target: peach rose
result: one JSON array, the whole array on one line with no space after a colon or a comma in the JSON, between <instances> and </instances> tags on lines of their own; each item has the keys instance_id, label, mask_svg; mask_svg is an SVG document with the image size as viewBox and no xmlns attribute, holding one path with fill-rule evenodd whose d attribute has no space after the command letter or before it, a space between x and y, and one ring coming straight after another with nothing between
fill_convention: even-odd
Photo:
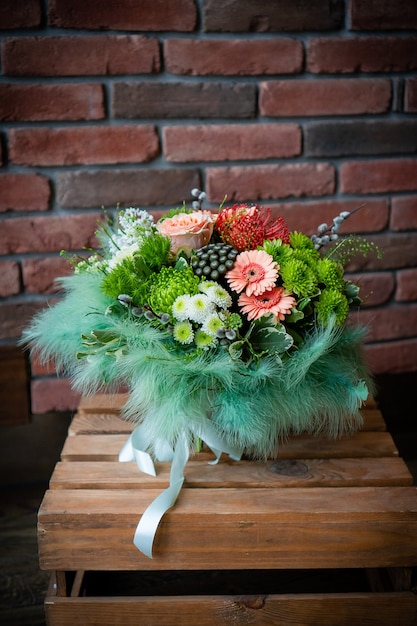
<instances>
[{"instance_id":1,"label":"peach rose","mask_svg":"<svg viewBox=\"0 0 417 626\"><path fill-rule=\"evenodd\" d=\"M156 225L158 231L171 239L171 251L174 255L179 249L183 249L188 254L192 249L196 250L208 244L212 235L216 216L209 211L198 210L191 213L180 213L160 221Z\"/></svg>"}]
</instances>

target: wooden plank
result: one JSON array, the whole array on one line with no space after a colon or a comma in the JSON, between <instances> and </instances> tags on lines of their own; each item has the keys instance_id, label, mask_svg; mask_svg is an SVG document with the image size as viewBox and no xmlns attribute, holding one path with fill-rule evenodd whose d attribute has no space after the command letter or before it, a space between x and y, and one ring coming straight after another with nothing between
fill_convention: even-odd
<instances>
[{"instance_id":1,"label":"wooden plank","mask_svg":"<svg viewBox=\"0 0 417 626\"><path fill-rule=\"evenodd\" d=\"M261 488L332 486L403 486L412 485L413 479L404 461L396 456L387 458L349 459L302 459L281 461L255 462L244 461L236 462L226 459L213 466L202 460L190 460L185 470L185 488L228 488L232 487ZM157 476L153 477L140 472L135 463L103 462L70 462L58 462L50 480L50 489L165 489L169 483L170 463L156 463Z\"/></svg>"},{"instance_id":2,"label":"wooden plank","mask_svg":"<svg viewBox=\"0 0 417 626\"><path fill-rule=\"evenodd\" d=\"M115 413L101 413L97 409L97 412L87 411L78 411L73 419L68 432L69 435L108 433L109 434L115 434L130 433L133 429L135 425L133 423L121 418ZM376 409L362 410L364 421L361 431L386 431L386 425L384 420L380 411Z\"/></svg>"},{"instance_id":3,"label":"wooden plank","mask_svg":"<svg viewBox=\"0 0 417 626\"><path fill-rule=\"evenodd\" d=\"M68 432L68 436L94 434L130 434L134 428L134 424L119 417L118 415L110 413L95 413L77 412L70 425Z\"/></svg>"},{"instance_id":4,"label":"wooden plank","mask_svg":"<svg viewBox=\"0 0 417 626\"><path fill-rule=\"evenodd\" d=\"M99 412L104 413L113 413L118 414L123 405L127 402L129 395L126 393L118 393L113 394L96 394L92 396L83 396L79 403L78 410L88 413L95 413Z\"/></svg>"},{"instance_id":5,"label":"wooden plank","mask_svg":"<svg viewBox=\"0 0 417 626\"><path fill-rule=\"evenodd\" d=\"M352 458L398 456L398 451L392 438L388 432L365 432L361 431L350 436L335 440L305 435L292 438L278 448L278 458L282 459L315 458ZM62 451L61 460L66 461L117 461L119 452L128 438L123 434L99 434L95 435L79 435L67 438Z\"/></svg>"},{"instance_id":6,"label":"wooden plank","mask_svg":"<svg viewBox=\"0 0 417 626\"><path fill-rule=\"evenodd\" d=\"M120 411L120 410L127 401L129 397L129 393L119 393L109 394L100 393L90 396L83 396L79 403L79 411L96 413L97 412L103 412L116 413ZM377 404L375 400L372 396L369 396L363 406L364 409L372 409L377 408Z\"/></svg>"},{"instance_id":7,"label":"wooden plank","mask_svg":"<svg viewBox=\"0 0 417 626\"><path fill-rule=\"evenodd\" d=\"M77 622L87 626L113 626L118 623L127 626L135 626L146 621L146 626L170 626L174 623L186 625L212 626L218 624L229 626L240 624L252 624L256 626L270 626L278 624L282 626L347 626L366 623L367 626L412 626L417 624L417 597L410 592L399 593L295 594L269 595L146 597L70 598L47 597L45 604L47 623L51 626L72 626Z\"/></svg>"},{"instance_id":8,"label":"wooden plank","mask_svg":"<svg viewBox=\"0 0 417 626\"><path fill-rule=\"evenodd\" d=\"M161 491L157 490L51 490L46 493L37 518L41 569L54 570L227 569L269 569L314 568L369 567L406 567L417 565L417 487L368 487L328 488L248 489L183 489L176 506L166 512L156 536L153 560L143 556L132 543L134 530L143 511Z\"/></svg>"},{"instance_id":9,"label":"wooden plank","mask_svg":"<svg viewBox=\"0 0 417 626\"><path fill-rule=\"evenodd\" d=\"M360 411L364 420L363 425L361 429L363 431L383 431L387 430L385 421L379 409L375 408L365 408Z\"/></svg>"}]
</instances>

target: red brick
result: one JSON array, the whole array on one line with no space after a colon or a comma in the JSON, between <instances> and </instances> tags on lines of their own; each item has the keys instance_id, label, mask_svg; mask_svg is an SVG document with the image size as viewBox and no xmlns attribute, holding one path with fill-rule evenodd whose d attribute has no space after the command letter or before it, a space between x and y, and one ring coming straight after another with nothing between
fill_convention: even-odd
<instances>
[{"instance_id":1,"label":"red brick","mask_svg":"<svg viewBox=\"0 0 417 626\"><path fill-rule=\"evenodd\" d=\"M41 19L41 0L2 0L0 4L0 21L1 29L20 29L36 27L40 25Z\"/></svg>"},{"instance_id":2,"label":"red brick","mask_svg":"<svg viewBox=\"0 0 417 626\"><path fill-rule=\"evenodd\" d=\"M368 270L376 271L397 269L417 266L417 233L410 231L406 233L394 234L389 232L375 234L365 238L369 241L372 241L379 249L383 253L378 257L375 251L370 251L367 256L357 255L351 262L348 267L350 272L354 272Z\"/></svg>"},{"instance_id":3,"label":"red brick","mask_svg":"<svg viewBox=\"0 0 417 626\"><path fill-rule=\"evenodd\" d=\"M405 112L409 112L412 113L417 112L417 78L410 78L405 81L405 99L404 108Z\"/></svg>"},{"instance_id":4,"label":"red brick","mask_svg":"<svg viewBox=\"0 0 417 626\"><path fill-rule=\"evenodd\" d=\"M333 30L340 28L343 22L343 0L333 0L326 2L319 0L282 0L275 2L267 0L228 0L205 0L203 7L203 29L207 32L265 32Z\"/></svg>"},{"instance_id":5,"label":"red brick","mask_svg":"<svg viewBox=\"0 0 417 626\"><path fill-rule=\"evenodd\" d=\"M316 232L319 225L323 223L332 224L335 217L345 210L351 212L364 205L345 220L341 227L340 234L357 233L363 233L381 231L387 229L389 218L389 210L388 199L366 199L365 204L363 199L341 200L332 199L300 202L292 202L270 205L274 215L283 217L291 230L297 230L310 235Z\"/></svg>"},{"instance_id":6,"label":"red brick","mask_svg":"<svg viewBox=\"0 0 417 626\"><path fill-rule=\"evenodd\" d=\"M159 49L157 40L140 35L122 35L118 36L103 35L99 37L85 36L19 37L4 39L2 49L4 74L14 76L63 76L96 75L140 74L156 72L160 69Z\"/></svg>"},{"instance_id":7,"label":"red brick","mask_svg":"<svg viewBox=\"0 0 417 626\"><path fill-rule=\"evenodd\" d=\"M22 270L24 287L26 292L31 293L40 293L44 294L57 293L60 287L54 282L57 277L65 276L72 274L73 270L72 266L68 260L62 257L44 257L42 258L35 258L23 259L22 264Z\"/></svg>"},{"instance_id":8,"label":"red brick","mask_svg":"<svg viewBox=\"0 0 417 626\"><path fill-rule=\"evenodd\" d=\"M417 304L399 304L392 307L387 307L375 309L363 309L358 312L357 316L358 322L368 328L367 342L371 343L373 342L389 340L396 340L415 336L417 328Z\"/></svg>"},{"instance_id":9,"label":"red brick","mask_svg":"<svg viewBox=\"0 0 417 626\"><path fill-rule=\"evenodd\" d=\"M181 118L253 118L256 114L256 84L242 83L216 82L157 82L117 82L113 85L111 109L113 117L130 119L147 118L160 118L164 119Z\"/></svg>"},{"instance_id":10,"label":"red brick","mask_svg":"<svg viewBox=\"0 0 417 626\"><path fill-rule=\"evenodd\" d=\"M395 296L396 301L417 301L417 268L409 268L407 269L399 270L397 273L397 286Z\"/></svg>"},{"instance_id":11,"label":"red brick","mask_svg":"<svg viewBox=\"0 0 417 626\"><path fill-rule=\"evenodd\" d=\"M194 0L119 0L115 2L102 2L102 0L50 0L48 17L50 25L58 28L99 29L108 29L138 31L192 31L196 26L197 13Z\"/></svg>"},{"instance_id":12,"label":"red brick","mask_svg":"<svg viewBox=\"0 0 417 626\"><path fill-rule=\"evenodd\" d=\"M358 155L375 155L382 156L386 154L415 154L417 150L417 120L411 119L363 119L356 119L331 121L327 120L309 122L304 125L304 155L322 158L327 157Z\"/></svg>"},{"instance_id":13,"label":"red brick","mask_svg":"<svg viewBox=\"0 0 417 626\"><path fill-rule=\"evenodd\" d=\"M31 373L32 377L41 376L51 375L56 374L57 368L54 360L52 359L46 363L40 360L37 355L34 353L30 355Z\"/></svg>"},{"instance_id":14,"label":"red brick","mask_svg":"<svg viewBox=\"0 0 417 626\"><path fill-rule=\"evenodd\" d=\"M354 37L348 38L330 37L328 38L313 38L307 43L306 62L306 67L308 71L315 73L389 72L411 71L417 68L417 37L368 37L358 38Z\"/></svg>"},{"instance_id":15,"label":"red brick","mask_svg":"<svg viewBox=\"0 0 417 626\"><path fill-rule=\"evenodd\" d=\"M58 252L62 250L73 251L93 247L97 242L94 234L97 229L98 221L102 219L102 214L92 213L85 214L33 217L20 217L2 221L2 227L0 231L0 254L13 254L31 252Z\"/></svg>"},{"instance_id":16,"label":"red brick","mask_svg":"<svg viewBox=\"0 0 417 626\"><path fill-rule=\"evenodd\" d=\"M302 80L285 80L261 82L260 87L260 111L261 115L282 117L291 116L320 115L341 115L348 114L353 115L365 113L381 113L387 111L390 105L391 95L391 83L389 79L340 79Z\"/></svg>"},{"instance_id":17,"label":"red brick","mask_svg":"<svg viewBox=\"0 0 417 626\"><path fill-rule=\"evenodd\" d=\"M395 281L393 272L376 272L353 274L346 274L346 278L357 284L360 288L360 296L362 300L362 307L380 306L389 302L395 290ZM355 319L356 311L353 316Z\"/></svg>"},{"instance_id":18,"label":"red brick","mask_svg":"<svg viewBox=\"0 0 417 626\"><path fill-rule=\"evenodd\" d=\"M9 134L9 157L12 162L22 165L39 166L89 164L134 163L146 162L157 156L159 149L159 143L155 128L149 125L125 125L123 126L88 126L57 128L38 128L10 129Z\"/></svg>"},{"instance_id":19,"label":"red brick","mask_svg":"<svg viewBox=\"0 0 417 626\"><path fill-rule=\"evenodd\" d=\"M286 157L290 157L300 154L301 148L301 131L298 125L292 124L266 124L240 124L177 126L164 126L163 131L164 154L168 161L176 162L263 159Z\"/></svg>"},{"instance_id":20,"label":"red brick","mask_svg":"<svg viewBox=\"0 0 417 626\"><path fill-rule=\"evenodd\" d=\"M368 0L350 0L349 8L350 18L350 26L351 30L398 30L403 29L408 30L417 28L417 5L415 0L397 0L393 3L392 0L379 0L375 3Z\"/></svg>"},{"instance_id":21,"label":"red brick","mask_svg":"<svg viewBox=\"0 0 417 626\"><path fill-rule=\"evenodd\" d=\"M155 205L170 206L181 205L182 201L190 198L190 190L195 187L200 188L200 177L197 169L184 169L169 168L165 169L129 169L94 171L86 171L64 172L59 174L57 180L57 201L63 207L74 208L113 207L118 204L122 206L137 206L141 207Z\"/></svg>"},{"instance_id":22,"label":"red brick","mask_svg":"<svg viewBox=\"0 0 417 626\"><path fill-rule=\"evenodd\" d=\"M7 340L20 338L23 328L27 326L35 313L41 308L38 303L16 301L12 300L9 301L0 301L0 340Z\"/></svg>"},{"instance_id":23,"label":"red brick","mask_svg":"<svg viewBox=\"0 0 417 626\"><path fill-rule=\"evenodd\" d=\"M334 190L335 180L335 172L332 165L325 163L299 163L295 164L288 164L245 166L219 167L208 168L206 172L206 188L210 202L221 202L227 194L227 202L281 198L293 196L298 197L309 195L315 196L331 194Z\"/></svg>"},{"instance_id":24,"label":"red brick","mask_svg":"<svg viewBox=\"0 0 417 626\"><path fill-rule=\"evenodd\" d=\"M48 179L41 175L30 173L2 173L0 176L0 212L10 211L45 211L48 209L50 196L50 187Z\"/></svg>"},{"instance_id":25,"label":"red brick","mask_svg":"<svg viewBox=\"0 0 417 626\"><path fill-rule=\"evenodd\" d=\"M87 120L101 119L105 116L102 85L83 83L81 84L58 84L54 85L40 84L0 84L0 119L11 122L18 121Z\"/></svg>"},{"instance_id":26,"label":"red brick","mask_svg":"<svg viewBox=\"0 0 417 626\"><path fill-rule=\"evenodd\" d=\"M347 193L375 193L395 191L402 191L417 190L417 159L410 159L401 158L397 159L391 159L371 161L360 161L346 162L341 165L340 172L340 187L342 192Z\"/></svg>"},{"instance_id":27,"label":"red brick","mask_svg":"<svg viewBox=\"0 0 417 626\"><path fill-rule=\"evenodd\" d=\"M217 39L213 40L191 39L167 39L164 43L164 53L166 68L169 72L176 74L197 75L208 75L212 74L229 75L255 75L292 73L301 71L303 59L303 48L301 42L291 39L264 39L260 40L238 39Z\"/></svg>"},{"instance_id":28,"label":"red brick","mask_svg":"<svg viewBox=\"0 0 417 626\"><path fill-rule=\"evenodd\" d=\"M31 409L33 414L42 414L54 411L73 411L77 409L82 395L72 390L69 378L47 378L32 381L31 386Z\"/></svg>"},{"instance_id":29,"label":"red brick","mask_svg":"<svg viewBox=\"0 0 417 626\"><path fill-rule=\"evenodd\" d=\"M10 260L5 260L0 262L0 296L2 298L19 294L21 289L20 282L20 270L19 265L16 261Z\"/></svg>"},{"instance_id":30,"label":"red brick","mask_svg":"<svg viewBox=\"0 0 417 626\"><path fill-rule=\"evenodd\" d=\"M391 230L396 231L413 230L417 229L417 195L411 196L401 196L392 198L391 218L390 225Z\"/></svg>"},{"instance_id":31,"label":"red brick","mask_svg":"<svg viewBox=\"0 0 417 626\"><path fill-rule=\"evenodd\" d=\"M417 339L407 339L400 341L393 341L366 345L364 351L366 359L372 373L376 375L379 374L396 374L417 371Z\"/></svg>"}]
</instances>

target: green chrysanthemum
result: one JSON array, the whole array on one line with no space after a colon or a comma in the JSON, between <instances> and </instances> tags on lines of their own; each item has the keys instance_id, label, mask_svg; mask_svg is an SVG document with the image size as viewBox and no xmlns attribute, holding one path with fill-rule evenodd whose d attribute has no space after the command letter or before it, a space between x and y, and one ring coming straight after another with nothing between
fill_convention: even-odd
<instances>
[{"instance_id":1,"label":"green chrysanthemum","mask_svg":"<svg viewBox=\"0 0 417 626\"><path fill-rule=\"evenodd\" d=\"M341 291L345 289L345 284L343 276L343 269L340 264L327 258L322 258L317 264L317 272L320 284L321 282L327 287Z\"/></svg>"},{"instance_id":2,"label":"green chrysanthemum","mask_svg":"<svg viewBox=\"0 0 417 626\"><path fill-rule=\"evenodd\" d=\"M316 252L314 244L308 236L303 233L296 231L290 232L290 244L294 249L298 249L311 250Z\"/></svg>"},{"instance_id":3,"label":"green chrysanthemum","mask_svg":"<svg viewBox=\"0 0 417 626\"><path fill-rule=\"evenodd\" d=\"M284 288L290 293L294 293L301 297L314 295L317 291L317 278L315 273L307 264L300 260L294 258L290 258L287 263L280 268L280 274L282 278Z\"/></svg>"},{"instance_id":4,"label":"green chrysanthemum","mask_svg":"<svg viewBox=\"0 0 417 626\"><path fill-rule=\"evenodd\" d=\"M224 328L224 322L220 318L217 313L213 313L207 317L202 326L202 330L214 338L216 335L217 331Z\"/></svg>"},{"instance_id":5,"label":"green chrysanthemum","mask_svg":"<svg viewBox=\"0 0 417 626\"><path fill-rule=\"evenodd\" d=\"M153 311L158 314L163 313L171 314L172 310L172 306L178 296L186 294L193 295L199 293L198 287L200 280L192 271L190 268L186 267L179 269L169 266L163 266L159 273L153 275L148 302Z\"/></svg>"},{"instance_id":6,"label":"green chrysanthemum","mask_svg":"<svg viewBox=\"0 0 417 626\"><path fill-rule=\"evenodd\" d=\"M349 308L348 302L346 296L338 290L330 288L327 288L322 291L318 300L315 305L318 320L323 326L327 325L332 317L335 317L335 324L338 326L342 325L346 319L348 314Z\"/></svg>"},{"instance_id":7,"label":"green chrysanthemum","mask_svg":"<svg viewBox=\"0 0 417 626\"><path fill-rule=\"evenodd\" d=\"M301 261L308 265L313 271L313 272L317 273L317 264L322 259L318 251L314 249L297 248L293 250L293 258Z\"/></svg>"},{"instance_id":8,"label":"green chrysanthemum","mask_svg":"<svg viewBox=\"0 0 417 626\"><path fill-rule=\"evenodd\" d=\"M173 330L173 335L175 340L184 345L192 343L194 336L194 332L191 323L186 320L175 324Z\"/></svg>"},{"instance_id":9,"label":"green chrysanthemum","mask_svg":"<svg viewBox=\"0 0 417 626\"><path fill-rule=\"evenodd\" d=\"M293 250L289 244L282 243L282 239L276 239L272 240L265 240L262 246L258 248L263 250L269 254L277 264L281 266L283 264L292 256Z\"/></svg>"},{"instance_id":10,"label":"green chrysanthemum","mask_svg":"<svg viewBox=\"0 0 417 626\"><path fill-rule=\"evenodd\" d=\"M218 342L210 335L201 329L196 331L194 338L197 347L204 349L212 347Z\"/></svg>"}]
</instances>

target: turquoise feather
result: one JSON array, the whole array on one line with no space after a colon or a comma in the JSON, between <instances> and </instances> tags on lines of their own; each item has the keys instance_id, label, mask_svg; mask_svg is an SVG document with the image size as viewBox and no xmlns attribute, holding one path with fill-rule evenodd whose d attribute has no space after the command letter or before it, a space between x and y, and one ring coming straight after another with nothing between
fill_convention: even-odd
<instances>
[{"instance_id":1,"label":"turquoise feather","mask_svg":"<svg viewBox=\"0 0 417 626\"><path fill-rule=\"evenodd\" d=\"M245 448L248 454L260 458L277 455L278 443L290 435L305 432L335 437L358 428L362 419L359 411L363 398L363 381L372 389L372 383L361 354L365 330L346 326L335 328L330 323L326 329L316 328L306 339L304 343L281 362L272 356L263 358L258 365L247 365L240 360L233 360L225 349L218 347L187 360L182 353L172 348L167 335L131 315L120 316L113 313L114 300L102 293L100 275L86 272L61 279L60 284L65 291L60 301L37 315L22 335L22 344L29 344L44 363L53 357L59 369L71 376L74 388L84 394L90 394L123 384L129 388L129 399L123 411L125 418L142 424L154 446L162 439L173 446L180 433L185 433L192 445L203 420L208 417L218 432L231 444ZM92 330L112 338L112 342L99 344L93 356L77 358L77 354L85 353L85 342Z\"/></svg>"}]
</instances>

